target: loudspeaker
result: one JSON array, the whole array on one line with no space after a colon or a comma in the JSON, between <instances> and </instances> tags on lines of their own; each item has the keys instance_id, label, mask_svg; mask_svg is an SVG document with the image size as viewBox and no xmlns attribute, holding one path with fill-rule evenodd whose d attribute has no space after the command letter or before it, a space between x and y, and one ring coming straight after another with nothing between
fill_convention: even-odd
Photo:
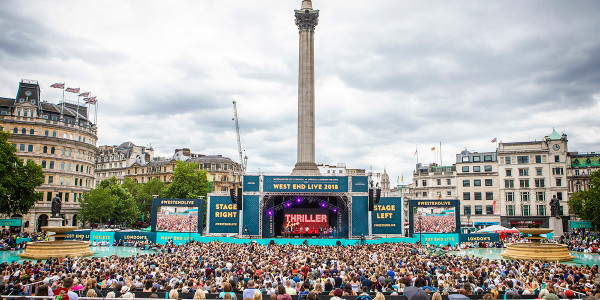
<instances>
[{"instance_id":1,"label":"loudspeaker","mask_svg":"<svg viewBox=\"0 0 600 300\"><path fill-rule=\"evenodd\" d=\"M380 199L381 193L381 188L376 188L376 192L374 202L376 204L378 204Z\"/></svg>"},{"instance_id":2,"label":"loudspeaker","mask_svg":"<svg viewBox=\"0 0 600 300\"><path fill-rule=\"evenodd\" d=\"M242 210L243 206L243 190L240 186L237 190L237 206L238 210Z\"/></svg>"},{"instance_id":3,"label":"loudspeaker","mask_svg":"<svg viewBox=\"0 0 600 300\"><path fill-rule=\"evenodd\" d=\"M230 195L231 201L232 203L236 203L235 189L233 188L231 189L230 190Z\"/></svg>"},{"instance_id":4,"label":"loudspeaker","mask_svg":"<svg viewBox=\"0 0 600 300\"><path fill-rule=\"evenodd\" d=\"M373 189L370 188L368 191L368 211L373 211L373 199L374 193Z\"/></svg>"}]
</instances>

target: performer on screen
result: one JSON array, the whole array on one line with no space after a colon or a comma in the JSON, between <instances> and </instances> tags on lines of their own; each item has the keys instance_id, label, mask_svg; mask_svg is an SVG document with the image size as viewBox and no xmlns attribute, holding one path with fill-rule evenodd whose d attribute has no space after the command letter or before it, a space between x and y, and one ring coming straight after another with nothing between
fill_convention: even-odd
<instances>
[{"instance_id":1,"label":"performer on screen","mask_svg":"<svg viewBox=\"0 0 600 300\"><path fill-rule=\"evenodd\" d=\"M307 235L308 237L309 233L309 226L306 226L305 229L305 235Z\"/></svg>"}]
</instances>

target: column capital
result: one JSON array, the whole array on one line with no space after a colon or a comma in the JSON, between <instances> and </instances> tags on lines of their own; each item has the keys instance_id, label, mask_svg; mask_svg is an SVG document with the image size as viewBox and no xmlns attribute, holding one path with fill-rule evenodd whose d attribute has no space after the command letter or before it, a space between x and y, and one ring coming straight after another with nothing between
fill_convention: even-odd
<instances>
[{"instance_id":1,"label":"column capital","mask_svg":"<svg viewBox=\"0 0 600 300\"><path fill-rule=\"evenodd\" d=\"M296 19L295 24L299 27L299 31L306 30L313 32L315 28L318 24L319 10L309 10L307 9L303 11L301 10L295 10L295 15Z\"/></svg>"}]
</instances>

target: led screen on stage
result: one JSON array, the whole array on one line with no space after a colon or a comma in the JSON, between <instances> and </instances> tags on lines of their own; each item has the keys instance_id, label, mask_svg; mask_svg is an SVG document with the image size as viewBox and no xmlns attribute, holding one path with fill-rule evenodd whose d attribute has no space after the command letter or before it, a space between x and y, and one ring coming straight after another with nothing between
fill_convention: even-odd
<instances>
[{"instance_id":1,"label":"led screen on stage","mask_svg":"<svg viewBox=\"0 0 600 300\"><path fill-rule=\"evenodd\" d=\"M181 232L197 232L198 224L198 207L184 207L162 206L157 209L156 231Z\"/></svg>"},{"instance_id":2,"label":"led screen on stage","mask_svg":"<svg viewBox=\"0 0 600 300\"><path fill-rule=\"evenodd\" d=\"M319 234L319 228L321 228L322 232L328 232L329 228L328 211L319 209L288 209L284 211L284 226L292 228L294 233L313 234Z\"/></svg>"},{"instance_id":3,"label":"led screen on stage","mask_svg":"<svg viewBox=\"0 0 600 300\"><path fill-rule=\"evenodd\" d=\"M413 225L415 233L452 233L456 232L456 219L454 207L418 207L414 216L414 223Z\"/></svg>"}]
</instances>

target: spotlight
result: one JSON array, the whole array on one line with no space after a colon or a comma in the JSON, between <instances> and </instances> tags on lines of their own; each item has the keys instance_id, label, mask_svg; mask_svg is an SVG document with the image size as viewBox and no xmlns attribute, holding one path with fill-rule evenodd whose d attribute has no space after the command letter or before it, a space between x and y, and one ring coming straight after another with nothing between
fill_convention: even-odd
<instances>
[{"instance_id":1,"label":"spotlight","mask_svg":"<svg viewBox=\"0 0 600 300\"><path fill-rule=\"evenodd\" d=\"M321 207L324 208L326 207L325 203L321 203Z\"/></svg>"},{"instance_id":2,"label":"spotlight","mask_svg":"<svg viewBox=\"0 0 600 300\"><path fill-rule=\"evenodd\" d=\"M273 214L273 211L271 210L270 210L266 213L270 216L274 215Z\"/></svg>"},{"instance_id":3,"label":"spotlight","mask_svg":"<svg viewBox=\"0 0 600 300\"><path fill-rule=\"evenodd\" d=\"M297 203L299 203L301 202L301 198L297 198L296 202L297 200Z\"/></svg>"},{"instance_id":4,"label":"spotlight","mask_svg":"<svg viewBox=\"0 0 600 300\"><path fill-rule=\"evenodd\" d=\"M333 211L335 213L337 213L337 208L334 208Z\"/></svg>"},{"instance_id":5,"label":"spotlight","mask_svg":"<svg viewBox=\"0 0 600 300\"><path fill-rule=\"evenodd\" d=\"M288 207L288 209L291 205L291 203L286 203L286 207Z\"/></svg>"}]
</instances>

